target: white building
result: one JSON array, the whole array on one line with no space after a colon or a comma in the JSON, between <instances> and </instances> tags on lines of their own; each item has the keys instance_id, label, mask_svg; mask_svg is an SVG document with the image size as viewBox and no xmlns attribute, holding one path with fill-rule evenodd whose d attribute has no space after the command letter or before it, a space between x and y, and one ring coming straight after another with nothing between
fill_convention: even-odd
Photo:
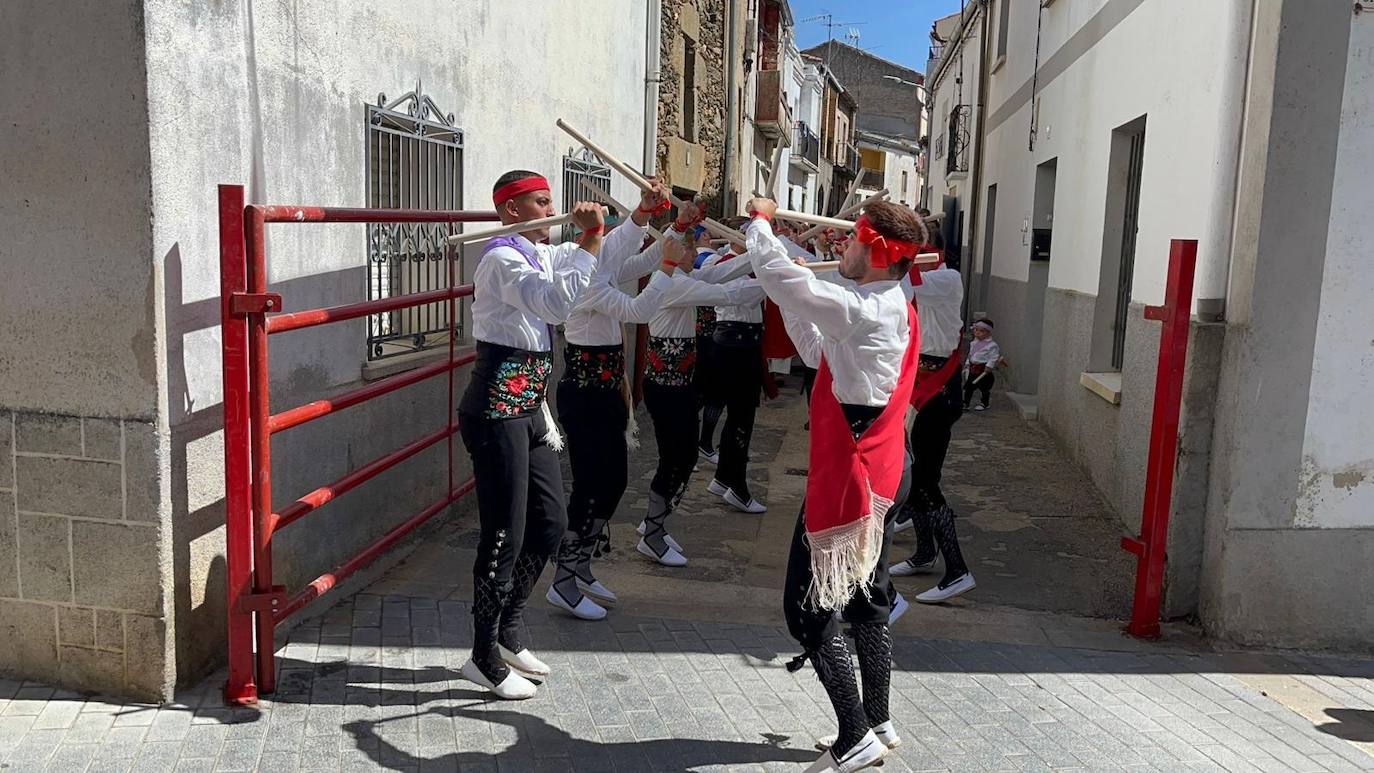
<instances>
[{"instance_id":1,"label":"white building","mask_svg":"<svg viewBox=\"0 0 1374 773\"><path fill-rule=\"evenodd\" d=\"M644 120L654 121L657 93L646 85L646 44L660 29L641 1L611 0L598 6L600 23L591 25L577 4L550 4L534 14L522 4L459 0L444 3L111 1L81 6L17 0L0 5L0 42L7 68L0 85L8 129L0 136L0 321L0 458L0 671L86 689L169 699L174 682L197 679L220 662L225 648L224 487L217 183L244 184L250 203L491 209L491 184L505 170L525 167L548 175L560 204L575 196L572 173L604 171L554 125L561 116L629 163L653 166ZM293 310L363 301L372 296L443 286L442 254L425 248L417 231L370 236L364 225L268 226L269 286ZM278 507L445 423L448 403L444 378L431 380L280 435L274 441L273 483ZM272 338L273 410L331 396L434 357L428 347L446 342L443 323L400 316L348 322ZM435 499L444 489L445 453L442 442L398 470L350 493L275 537L276 581L295 590ZM628 202L636 191L613 175L611 190ZM459 475L466 477L467 454L454 439Z\"/></svg>"},{"instance_id":2,"label":"white building","mask_svg":"<svg viewBox=\"0 0 1374 773\"><path fill-rule=\"evenodd\" d=\"M1374 414L1365 397L1374 387L1373 313L1367 299L1374 290L1374 221L1366 213L1368 180L1374 177L1374 70L1374 15L1340 2L1195 3L1184 0L1075 0L1039 3L996 0L971 5L968 19L942 20L936 31L951 40L930 70L933 100L931 207L951 213L950 231L972 248L970 313L991 315L1011 366L1006 381L1088 471L1131 532L1139 527L1160 328L1142 310L1163 303L1170 239L1197 239L1199 244L1166 583L1166 616L1198 614L1209 632L1256 645L1366 648L1374 635L1374 606L1367 591L1374 579L1374 463L1368 454Z\"/></svg>"}]
</instances>

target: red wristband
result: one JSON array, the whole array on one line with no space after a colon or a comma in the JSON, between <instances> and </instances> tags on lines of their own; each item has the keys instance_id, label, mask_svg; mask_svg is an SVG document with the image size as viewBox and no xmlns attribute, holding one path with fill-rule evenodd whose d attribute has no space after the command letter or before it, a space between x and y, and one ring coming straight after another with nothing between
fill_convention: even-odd
<instances>
[{"instance_id":1,"label":"red wristband","mask_svg":"<svg viewBox=\"0 0 1374 773\"><path fill-rule=\"evenodd\" d=\"M661 266L664 268L677 268L678 264L668 259L661 260Z\"/></svg>"},{"instance_id":2,"label":"red wristband","mask_svg":"<svg viewBox=\"0 0 1374 773\"><path fill-rule=\"evenodd\" d=\"M636 211L652 215L658 214L669 211L671 208L671 203L665 199L658 205L649 209L644 208L642 204L636 207Z\"/></svg>"},{"instance_id":3,"label":"red wristband","mask_svg":"<svg viewBox=\"0 0 1374 773\"><path fill-rule=\"evenodd\" d=\"M760 211L755 211L752 213L752 217L762 219L771 223L772 216L764 213Z\"/></svg>"},{"instance_id":4,"label":"red wristband","mask_svg":"<svg viewBox=\"0 0 1374 773\"><path fill-rule=\"evenodd\" d=\"M582 236L599 235L604 232L604 225L598 225L591 228L583 229Z\"/></svg>"}]
</instances>

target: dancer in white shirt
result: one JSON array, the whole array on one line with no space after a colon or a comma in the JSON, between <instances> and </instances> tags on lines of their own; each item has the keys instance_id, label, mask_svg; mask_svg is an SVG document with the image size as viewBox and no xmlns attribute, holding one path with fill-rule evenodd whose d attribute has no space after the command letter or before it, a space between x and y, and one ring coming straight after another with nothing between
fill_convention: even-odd
<instances>
[{"instance_id":1,"label":"dancer in white shirt","mask_svg":"<svg viewBox=\"0 0 1374 773\"><path fill-rule=\"evenodd\" d=\"M802 644L805 653L788 666L794 670L810 660L836 711L839 727L837 739L810 770L849 772L873 766L900 740L888 709L892 643L888 627L889 601L884 555L887 519L904 497L903 480L907 459L904 421L917 371L920 331L899 279L906 274L926 233L917 216L901 205L881 202L870 205L856 225L856 236L845 251L839 271L852 285L825 282L792 259L767 222L777 205L769 199L755 199L750 206L758 215L748 227L748 247L757 277L770 298L778 304L802 359L819 370L811 402L810 456L806 495L792 543L784 592L784 611L790 633ZM853 628L862 679L861 699L845 637L839 633L834 613L841 610Z\"/></svg>"},{"instance_id":2,"label":"dancer in white shirt","mask_svg":"<svg viewBox=\"0 0 1374 773\"><path fill-rule=\"evenodd\" d=\"M698 436L696 388L694 382L697 357L694 314L698 304L736 305L762 302L763 292L754 280L737 278L750 272L749 260L741 259L693 270L691 257L683 243L670 237L664 244L664 259L679 262L686 276L675 276L674 288L663 298L661 308L651 317L643 387L644 401L652 418L658 451L658 464L649 490L647 515L641 524L638 551L666 566L683 566L688 562L679 543L666 531L666 520L679 504L698 459L695 443Z\"/></svg>"},{"instance_id":3,"label":"dancer in white shirt","mask_svg":"<svg viewBox=\"0 0 1374 773\"><path fill-rule=\"evenodd\" d=\"M539 243L549 236L546 228L489 240L475 272L472 311L476 353L470 381L459 405L461 439L472 458L481 530L474 567L474 644L471 658L462 666L461 675L506 699L532 698L537 688L525 675L541 678L550 669L521 642L524 605L544 567L559 545L567 520L559 461L546 439L550 430L545 398L552 365L552 325L566 320L580 293L589 285L602 245L603 215L600 205L579 202L573 209L574 223L583 230L577 242L551 247ZM548 180L536 173L520 170L503 174L494 187L493 199L503 224L517 223L554 215Z\"/></svg>"},{"instance_id":4,"label":"dancer in white shirt","mask_svg":"<svg viewBox=\"0 0 1374 773\"><path fill-rule=\"evenodd\" d=\"M568 530L558 554L556 576L545 598L551 604L587 621L604 619L607 611L600 603L614 602L617 596L592 574L591 562L598 538L614 513L627 486L627 443L625 434L630 412L625 397L625 365L622 335L623 322L648 315L657 308L671 278L659 272L638 296L629 296L617 287L652 273L660 262L656 254L640 251L649 217L667 204L667 195L661 183L653 181L628 221L609 232L597 267L588 286L576 301L565 326L564 373L557 386L558 417L567 437L573 487L568 502Z\"/></svg>"}]
</instances>

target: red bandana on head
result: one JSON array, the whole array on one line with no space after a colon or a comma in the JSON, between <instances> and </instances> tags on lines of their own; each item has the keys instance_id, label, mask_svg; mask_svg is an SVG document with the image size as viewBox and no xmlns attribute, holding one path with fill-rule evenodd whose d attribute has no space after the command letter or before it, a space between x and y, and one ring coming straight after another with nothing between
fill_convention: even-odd
<instances>
[{"instance_id":1,"label":"red bandana on head","mask_svg":"<svg viewBox=\"0 0 1374 773\"><path fill-rule=\"evenodd\" d=\"M858 241L870 248L870 262L874 267L885 268L901 260L915 257L918 250L918 244L885 237L873 228L866 215L862 215L855 224L855 234Z\"/></svg>"},{"instance_id":2,"label":"red bandana on head","mask_svg":"<svg viewBox=\"0 0 1374 773\"><path fill-rule=\"evenodd\" d=\"M535 191L552 189L547 179L538 175L530 177L521 179L509 183L496 190L493 196L495 206L499 208L506 202L514 198Z\"/></svg>"}]
</instances>

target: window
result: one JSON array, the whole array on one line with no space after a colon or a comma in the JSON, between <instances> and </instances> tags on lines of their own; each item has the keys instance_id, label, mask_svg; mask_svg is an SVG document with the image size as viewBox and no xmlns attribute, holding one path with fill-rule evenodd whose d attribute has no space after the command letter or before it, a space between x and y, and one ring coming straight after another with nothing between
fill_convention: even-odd
<instances>
[{"instance_id":1,"label":"window","mask_svg":"<svg viewBox=\"0 0 1374 773\"><path fill-rule=\"evenodd\" d=\"M1111 139L1098 296L1095 305L1094 324L1089 366L1091 372L1119 372L1123 365L1137 241L1139 207L1142 184L1146 120L1143 116L1113 131Z\"/></svg>"},{"instance_id":2,"label":"window","mask_svg":"<svg viewBox=\"0 0 1374 773\"><path fill-rule=\"evenodd\" d=\"M908 190L909 178L908 172L904 170L901 176L901 199L902 203L906 203L908 195Z\"/></svg>"},{"instance_id":3,"label":"window","mask_svg":"<svg viewBox=\"0 0 1374 773\"><path fill-rule=\"evenodd\" d=\"M387 104L384 97L366 108L367 207L371 208L439 210L462 209L463 132L454 126L454 115L442 113L431 99L417 90ZM445 259L449 224L369 224L367 228L368 300L372 300L447 288L450 274ZM368 360L378 360L448 343L449 322L447 302L436 303L368 316L366 346ZM454 330L461 339L461 310Z\"/></svg>"},{"instance_id":4,"label":"window","mask_svg":"<svg viewBox=\"0 0 1374 773\"><path fill-rule=\"evenodd\" d=\"M1005 59L1008 47L1009 20L1010 16L1010 0L1001 0L998 7L997 55L998 62Z\"/></svg>"},{"instance_id":5,"label":"window","mask_svg":"<svg viewBox=\"0 0 1374 773\"><path fill-rule=\"evenodd\" d=\"M585 189L584 182L607 194L610 192L611 170L601 159L588 149L583 148L579 151L569 150L562 163L563 173L563 212L571 212L576 202L594 200L594 196ZM560 241L570 241L575 235L575 226L568 224L561 228ZM627 218L633 213L617 213L620 218Z\"/></svg>"},{"instance_id":6,"label":"window","mask_svg":"<svg viewBox=\"0 0 1374 773\"><path fill-rule=\"evenodd\" d=\"M689 142L697 142L697 105L696 82L696 43L691 38L684 34L682 38L683 46L682 131L682 137Z\"/></svg>"}]
</instances>

